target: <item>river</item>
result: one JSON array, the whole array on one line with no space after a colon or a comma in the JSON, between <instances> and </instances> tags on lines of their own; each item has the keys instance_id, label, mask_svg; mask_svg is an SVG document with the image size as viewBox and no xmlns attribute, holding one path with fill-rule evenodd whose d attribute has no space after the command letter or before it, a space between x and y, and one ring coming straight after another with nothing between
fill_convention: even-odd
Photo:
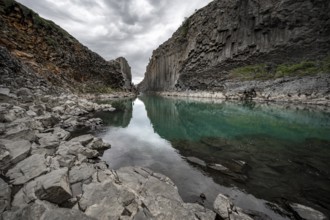
<instances>
[{"instance_id":1,"label":"river","mask_svg":"<svg viewBox=\"0 0 330 220\"><path fill-rule=\"evenodd\" d=\"M279 214L275 204L285 208L288 203L299 203L321 211L330 216L330 113L316 107L311 107L282 104L227 102L218 100L178 98L169 98L143 95L134 100L123 100L112 103L118 109L114 112L97 114L104 120L104 128L96 134L111 144L112 148L105 152L102 159L106 161L111 169L117 169L126 166L139 166L146 167L170 177L178 187L180 194L185 202L198 202L211 209L215 198L220 192L230 197L236 205L242 208L265 213L273 219L287 219ZM213 164L222 164L214 168ZM200 194L204 194L206 198L201 198Z\"/></svg>"}]
</instances>

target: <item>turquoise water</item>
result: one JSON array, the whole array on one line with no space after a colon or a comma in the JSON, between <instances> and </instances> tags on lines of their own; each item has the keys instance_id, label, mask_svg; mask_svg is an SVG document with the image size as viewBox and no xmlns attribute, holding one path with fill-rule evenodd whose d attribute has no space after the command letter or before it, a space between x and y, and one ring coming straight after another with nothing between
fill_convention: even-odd
<instances>
[{"instance_id":1,"label":"turquoise water","mask_svg":"<svg viewBox=\"0 0 330 220\"><path fill-rule=\"evenodd\" d=\"M99 114L105 120L105 127L98 135L112 144L112 148L104 153L103 159L109 164L110 168L117 169L124 166L144 166L169 176L176 184L183 199L187 202L199 202L210 208L218 192L226 194L232 198L235 203L243 208L265 213L273 219L284 219L288 218L275 212L268 203L275 203L286 209L286 204L292 202L300 203L312 207L329 215L330 193L330 116L329 112L312 107L276 104L237 103L203 99L198 100L165 98L154 96L141 96L133 101L129 100L113 103L119 109L115 112ZM190 157L198 158L209 164L221 164L229 169L225 173L189 161ZM207 196L205 201L200 198L201 192Z\"/></svg>"}]
</instances>

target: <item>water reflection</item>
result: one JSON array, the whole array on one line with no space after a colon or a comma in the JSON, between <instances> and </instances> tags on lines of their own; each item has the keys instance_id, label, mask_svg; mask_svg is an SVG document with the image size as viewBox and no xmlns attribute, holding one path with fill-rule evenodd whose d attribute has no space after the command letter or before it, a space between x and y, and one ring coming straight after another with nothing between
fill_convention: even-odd
<instances>
[{"instance_id":1,"label":"water reflection","mask_svg":"<svg viewBox=\"0 0 330 220\"><path fill-rule=\"evenodd\" d=\"M282 106L251 104L200 102L185 100L179 100L149 96L143 96L134 101L133 112L130 108L132 117L128 123L127 117L123 120L114 120L112 115L102 116L108 126L99 135L112 144L112 148L104 154L104 158L113 170L125 166L144 166L169 176L176 184L183 199L190 202L201 202L200 193L204 193L207 198L204 205L211 207L214 199L218 192L229 195L237 205L245 209L250 209L264 212L274 219L283 218L271 210L265 204L264 199L282 204L287 201L298 202L315 208L328 214L330 199L329 164L328 160L330 153L329 137L330 129L330 115L324 112L309 109L299 110ZM226 172L220 172L213 169L188 162L185 157L198 157L209 164L219 163L230 169ZM245 162L244 168L237 165L240 161ZM117 112L119 116L124 114Z\"/></svg>"}]
</instances>

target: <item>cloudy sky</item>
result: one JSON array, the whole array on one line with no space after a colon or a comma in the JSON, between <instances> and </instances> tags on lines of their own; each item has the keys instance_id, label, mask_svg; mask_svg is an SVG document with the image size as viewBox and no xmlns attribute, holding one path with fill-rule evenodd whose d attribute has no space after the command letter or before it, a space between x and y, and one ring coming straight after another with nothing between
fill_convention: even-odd
<instances>
[{"instance_id":1,"label":"cloudy sky","mask_svg":"<svg viewBox=\"0 0 330 220\"><path fill-rule=\"evenodd\" d=\"M167 0L55 0L17 0L21 3L31 8L43 17L53 21L69 32L82 43L108 60L122 56L127 59L132 68L133 82L136 83L142 80L148 62L153 50L157 48L160 44L167 40L181 24L184 18L190 16L194 11L208 4L212 0L191 0L187 1Z\"/></svg>"}]
</instances>

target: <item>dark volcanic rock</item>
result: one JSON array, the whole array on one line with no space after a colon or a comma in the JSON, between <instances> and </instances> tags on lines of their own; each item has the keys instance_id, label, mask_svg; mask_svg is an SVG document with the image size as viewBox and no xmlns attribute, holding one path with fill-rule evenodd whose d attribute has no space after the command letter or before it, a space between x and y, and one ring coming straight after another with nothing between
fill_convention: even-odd
<instances>
[{"instance_id":1,"label":"dark volcanic rock","mask_svg":"<svg viewBox=\"0 0 330 220\"><path fill-rule=\"evenodd\" d=\"M68 33L53 22L44 19L34 12L26 7L12 0L0 1L0 22L1 26L0 39L0 45L5 47L17 58L45 79L55 85L67 88L74 91L89 92L105 92L110 91L110 88L122 89L126 84L131 86L131 79L126 73L126 68L110 63L97 54L91 51ZM34 95L30 90L35 82L21 75L12 82L7 82L15 84L20 80L25 83L16 95L26 100ZM19 72L20 65L14 62L6 66ZM1 62L6 62L7 58L0 54ZM6 80L10 80L10 78L6 78L7 73L5 70L5 76L0 76ZM123 68L125 70L123 75Z\"/></svg>"},{"instance_id":2,"label":"dark volcanic rock","mask_svg":"<svg viewBox=\"0 0 330 220\"><path fill-rule=\"evenodd\" d=\"M313 99L313 95L320 93L318 97L323 97L327 94L329 86L329 68L317 70L318 72L326 75L320 79L311 77L303 81L305 74L300 74L297 68L295 74L300 76L278 81L274 80L282 77L275 74L278 67L283 64L296 64L295 69L300 65L315 65L308 63L301 63L301 61L312 60L318 62L329 54L330 43L329 12L330 4L327 0L316 1L266 0L248 1L233 0L216 0L200 10L184 21L181 27L175 32L171 38L154 51L146 72L144 80L139 86L140 91L198 91L221 92L223 98L256 99L276 99L272 96L280 96L285 100L286 96L296 95L302 98ZM249 67L240 71L251 75L259 66L263 68L263 80L253 76L249 80L258 79L251 82L242 82L241 78L230 75L235 68ZM315 70L309 70L306 74L311 74ZM290 99L300 100L296 96ZM266 78L271 80L263 82ZM206 96L201 94L195 96Z\"/></svg>"}]
</instances>

